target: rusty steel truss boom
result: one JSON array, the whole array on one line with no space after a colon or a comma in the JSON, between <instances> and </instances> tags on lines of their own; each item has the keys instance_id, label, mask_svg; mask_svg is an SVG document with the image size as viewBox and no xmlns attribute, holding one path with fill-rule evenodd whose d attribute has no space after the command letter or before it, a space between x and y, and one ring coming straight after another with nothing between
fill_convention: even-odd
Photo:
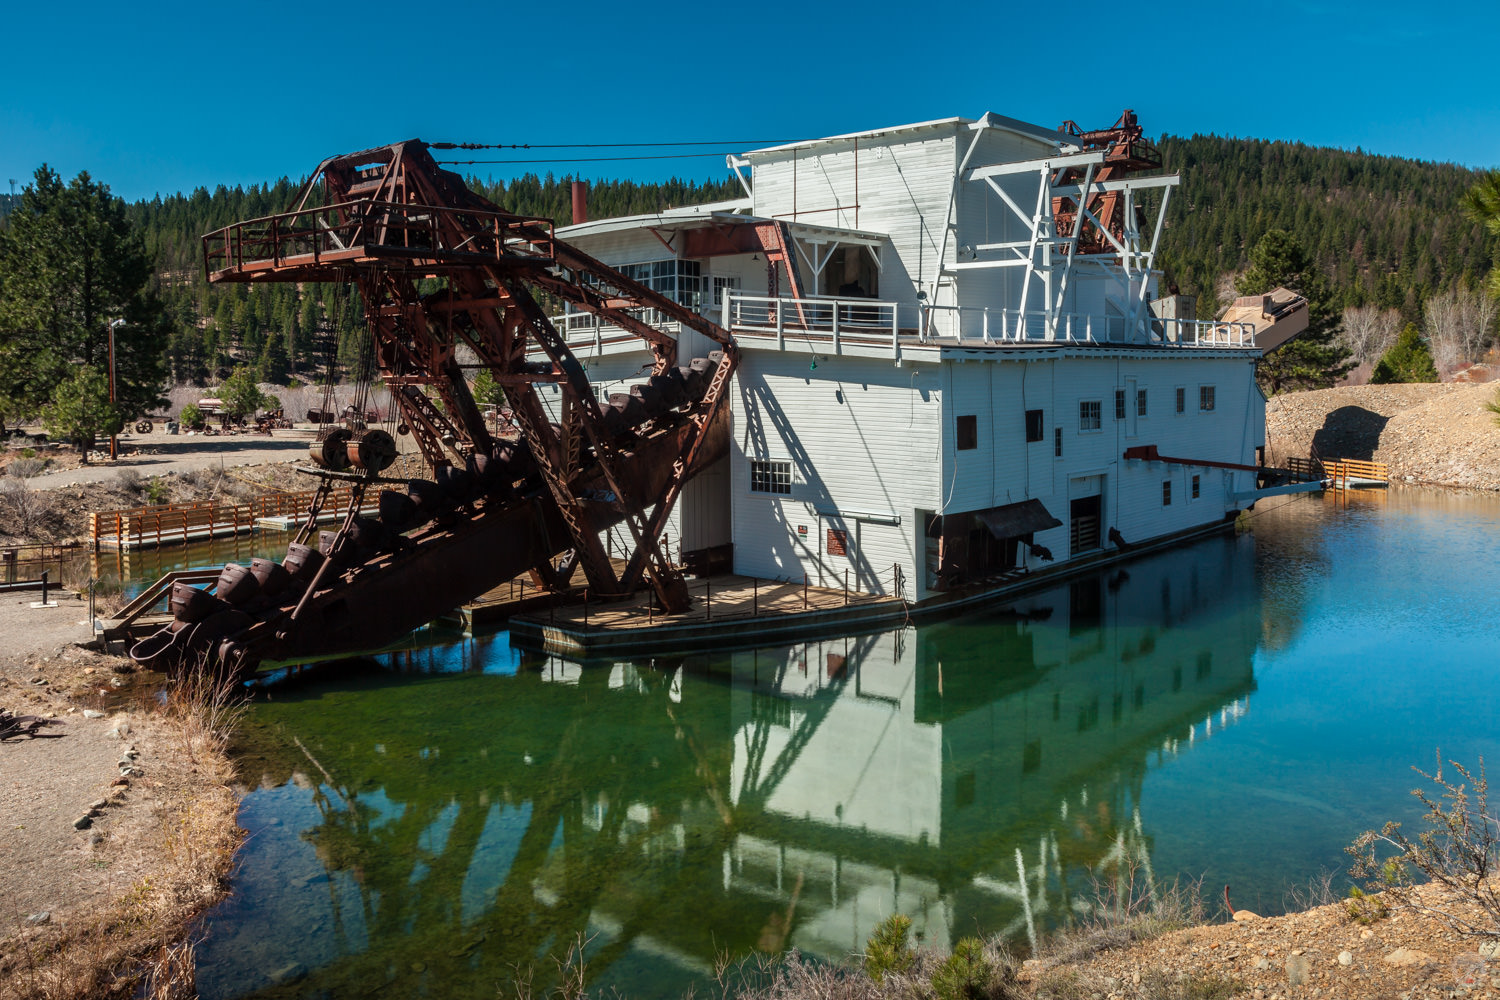
<instances>
[{"instance_id":1,"label":"rusty steel truss boom","mask_svg":"<svg viewBox=\"0 0 1500 1000\"><path fill-rule=\"evenodd\" d=\"M469 189L460 176L437 165L424 142L412 140L323 160L286 213L227 226L202 238L205 264L210 282L352 282L362 296L380 376L391 390L402 424L435 470L491 455L497 446L466 383L459 353L467 347L501 387L570 538L573 556L563 561L563 574L581 564L592 592L602 597L627 593L646 574L669 611L687 607L687 588L661 547L661 533L726 398L739 353L727 330L556 238L551 221L509 214ZM599 402L582 365L537 301L539 296L590 313L642 339L654 358L648 382L670 386L678 376L677 340L657 324L664 320L704 335L720 347L702 398L662 418L685 422L666 482L658 495L638 495L630 486L642 477L624 474L632 422L621 417L630 405ZM624 571L618 575L600 540L600 523L624 523L634 546ZM543 383L558 387L559 410L553 422L536 391ZM538 576L559 584L556 567L535 566Z\"/></svg>"}]
</instances>

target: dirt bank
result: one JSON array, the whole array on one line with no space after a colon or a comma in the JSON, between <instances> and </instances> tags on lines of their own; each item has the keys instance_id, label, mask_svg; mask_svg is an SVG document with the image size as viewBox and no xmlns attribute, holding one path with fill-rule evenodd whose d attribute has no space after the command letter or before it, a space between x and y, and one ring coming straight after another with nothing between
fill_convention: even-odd
<instances>
[{"instance_id":1,"label":"dirt bank","mask_svg":"<svg viewBox=\"0 0 1500 1000\"><path fill-rule=\"evenodd\" d=\"M1060 951L1055 957L1025 962L1022 973L1033 996L1058 1000L1148 1000L1152 998L1342 998L1372 1000L1500 996L1500 967L1492 942L1462 937L1433 920L1407 911L1362 923L1352 918L1345 902L1335 902L1298 913L1264 919L1242 911L1233 922L1191 928L1121 947L1111 947L1109 932L1078 940L1077 947ZM1473 910L1456 901L1441 908L1473 915ZM1446 898L1430 887L1425 896L1431 902Z\"/></svg>"},{"instance_id":2,"label":"dirt bank","mask_svg":"<svg viewBox=\"0 0 1500 1000\"><path fill-rule=\"evenodd\" d=\"M1276 396L1267 404L1267 463L1275 466L1289 457L1308 457L1314 449L1322 458L1356 458L1388 463L1393 481L1500 490L1500 428L1484 405L1497 397L1494 384L1436 383L1352 386Z\"/></svg>"},{"instance_id":3,"label":"dirt bank","mask_svg":"<svg viewBox=\"0 0 1500 1000\"><path fill-rule=\"evenodd\" d=\"M232 767L223 750L223 735L205 700L177 699L163 707L155 696L164 678L132 672L128 662L57 641L63 632L86 633L80 602L63 600L58 609L30 609L35 594L9 595L0 610L0 632L8 638L0 657L0 707L19 715L51 717L57 721L33 737L17 736L0 744L0 900L0 998L132 997L162 959L179 986L190 973L190 948L170 948L184 936L187 921L222 896L238 835Z\"/></svg>"}]
</instances>

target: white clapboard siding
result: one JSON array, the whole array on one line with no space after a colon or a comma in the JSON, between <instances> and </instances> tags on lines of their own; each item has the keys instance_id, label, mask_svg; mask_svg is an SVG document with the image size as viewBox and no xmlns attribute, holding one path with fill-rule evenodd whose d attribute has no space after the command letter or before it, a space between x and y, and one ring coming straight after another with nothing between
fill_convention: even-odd
<instances>
[{"instance_id":1,"label":"white clapboard siding","mask_svg":"<svg viewBox=\"0 0 1500 1000\"><path fill-rule=\"evenodd\" d=\"M912 597L920 559L918 511L934 509L938 491L941 398L934 364L899 367L874 359L819 357L817 370L810 370L808 356L747 350L734 390L734 445L730 458L736 571L773 579L800 580L805 572L812 583L837 587L848 569L851 589L880 594L892 593L895 564L901 564ZM750 460L789 460L793 470L792 493L786 496L750 492ZM826 532L830 527L848 532L848 558L826 554ZM893 515L899 524L880 524L858 515Z\"/></svg>"}]
</instances>

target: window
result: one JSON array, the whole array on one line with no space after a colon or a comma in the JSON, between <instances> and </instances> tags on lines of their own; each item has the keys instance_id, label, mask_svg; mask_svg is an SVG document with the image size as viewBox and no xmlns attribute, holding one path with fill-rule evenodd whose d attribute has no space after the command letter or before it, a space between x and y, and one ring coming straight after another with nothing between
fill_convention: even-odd
<instances>
[{"instance_id":1,"label":"window","mask_svg":"<svg viewBox=\"0 0 1500 1000\"><path fill-rule=\"evenodd\" d=\"M1176 413L1181 414L1185 412L1185 387L1176 387Z\"/></svg>"},{"instance_id":2,"label":"window","mask_svg":"<svg viewBox=\"0 0 1500 1000\"><path fill-rule=\"evenodd\" d=\"M1080 432L1101 430L1102 405L1101 401L1094 400L1092 401L1081 401L1079 405L1079 428Z\"/></svg>"},{"instance_id":3,"label":"window","mask_svg":"<svg viewBox=\"0 0 1500 1000\"><path fill-rule=\"evenodd\" d=\"M758 461L752 460L750 464L750 492L787 495L791 494L791 463L787 461Z\"/></svg>"},{"instance_id":4,"label":"window","mask_svg":"<svg viewBox=\"0 0 1500 1000\"><path fill-rule=\"evenodd\" d=\"M722 305L724 295L730 291L740 289L740 278L736 276L712 276L712 304L716 306Z\"/></svg>"},{"instance_id":5,"label":"window","mask_svg":"<svg viewBox=\"0 0 1500 1000\"><path fill-rule=\"evenodd\" d=\"M956 418L956 450L971 450L977 448L977 415L961 415Z\"/></svg>"},{"instance_id":6,"label":"window","mask_svg":"<svg viewBox=\"0 0 1500 1000\"><path fill-rule=\"evenodd\" d=\"M1162 482L1162 502L1163 506L1170 506L1172 501L1172 485L1170 480Z\"/></svg>"},{"instance_id":7,"label":"window","mask_svg":"<svg viewBox=\"0 0 1500 1000\"><path fill-rule=\"evenodd\" d=\"M1055 458L1063 458L1063 429L1059 426L1054 428L1054 454Z\"/></svg>"},{"instance_id":8,"label":"window","mask_svg":"<svg viewBox=\"0 0 1500 1000\"><path fill-rule=\"evenodd\" d=\"M1215 410L1215 387L1211 385L1200 386L1200 412L1207 412Z\"/></svg>"},{"instance_id":9,"label":"window","mask_svg":"<svg viewBox=\"0 0 1500 1000\"><path fill-rule=\"evenodd\" d=\"M1191 478L1191 499L1197 499L1200 497L1200 475L1193 475Z\"/></svg>"},{"instance_id":10,"label":"window","mask_svg":"<svg viewBox=\"0 0 1500 1000\"><path fill-rule=\"evenodd\" d=\"M703 286L700 262L695 260L670 259L643 263L618 265L617 269L620 273L681 304L696 309L701 305Z\"/></svg>"},{"instance_id":11,"label":"window","mask_svg":"<svg viewBox=\"0 0 1500 1000\"><path fill-rule=\"evenodd\" d=\"M1115 392L1115 420L1123 420L1126 416L1126 393L1124 389L1117 389Z\"/></svg>"},{"instance_id":12,"label":"window","mask_svg":"<svg viewBox=\"0 0 1500 1000\"><path fill-rule=\"evenodd\" d=\"M1147 416L1147 410L1148 406L1146 389L1141 388L1136 391L1136 412L1139 417L1143 417Z\"/></svg>"},{"instance_id":13,"label":"window","mask_svg":"<svg viewBox=\"0 0 1500 1000\"><path fill-rule=\"evenodd\" d=\"M1026 432L1027 443L1043 441L1044 437L1044 414L1042 410L1025 410Z\"/></svg>"}]
</instances>

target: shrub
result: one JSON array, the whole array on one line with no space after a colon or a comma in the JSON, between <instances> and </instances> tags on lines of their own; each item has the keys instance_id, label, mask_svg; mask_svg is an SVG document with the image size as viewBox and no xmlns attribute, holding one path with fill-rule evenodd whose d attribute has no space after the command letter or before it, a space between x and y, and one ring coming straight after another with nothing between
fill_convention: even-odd
<instances>
[{"instance_id":1,"label":"shrub","mask_svg":"<svg viewBox=\"0 0 1500 1000\"><path fill-rule=\"evenodd\" d=\"M1440 753L1434 774L1416 770L1443 791L1436 799L1420 787L1411 792L1424 805L1426 828L1413 840L1404 834L1399 823L1389 822L1378 832L1366 831L1347 850L1355 859L1350 871L1357 878L1365 879L1370 893L1380 893L1380 906L1412 911L1439 920L1461 935L1500 938L1500 892L1494 878L1500 859L1500 821L1489 812L1484 758L1480 757L1477 775L1456 761L1448 761L1462 779L1458 784L1444 777ZM1440 895L1419 890L1424 881L1447 891Z\"/></svg>"},{"instance_id":2,"label":"shrub","mask_svg":"<svg viewBox=\"0 0 1500 1000\"><path fill-rule=\"evenodd\" d=\"M194 403L188 403L182 407L179 416L179 420L182 425L190 429L200 429L204 424L204 417L199 407Z\"/></svg>"},{"instance_id":3,"label":"shrub","mask_svg":"<svg viewBox=\"0 0 1500 1000\"><path fill-rule=\"evenodd\" d=\"M892 914L879 925L867 942L864 960L864 968L868 976L877 983L882 982L887 974L909 972L915 964L916 954L908 941L911 924L910 918L900 914Z\"/></svg>"},{"instance_id":4,"label":"shrub","mask_svg":"<svg viewBox=\"0 0 1500 1000\"><path fill-rule=\"evenodd\" d=\"M24 480L39 474L44 470L47 462L33 457L20 458L12 461L7 468L8 473L11 477Z\"/></svg>"},{"instance_id":5,"label":"shrub","mask_svg":"<svg viewBox=\"0 0 1500 1000\"><path fill-rule=\"evenodd\" d=\"M148 503L152 505L164 504L170 495L170 485L163 479L159 477L153 477L146 486L145 490Z\"/></svg>"},{"instance_id":6,"label":"shrub","mask_svg":"<svg viewBox=\"0 0 1500 1000\"><path fill-rule=\"evenodd\" d=\"M961 939L947 958L942 961L932 975L931 984L939 1000L998 1000L1018 993L1014 966L1003 956L992 956L980 939L970 937Z\"/></svg>"}]
</instances>

